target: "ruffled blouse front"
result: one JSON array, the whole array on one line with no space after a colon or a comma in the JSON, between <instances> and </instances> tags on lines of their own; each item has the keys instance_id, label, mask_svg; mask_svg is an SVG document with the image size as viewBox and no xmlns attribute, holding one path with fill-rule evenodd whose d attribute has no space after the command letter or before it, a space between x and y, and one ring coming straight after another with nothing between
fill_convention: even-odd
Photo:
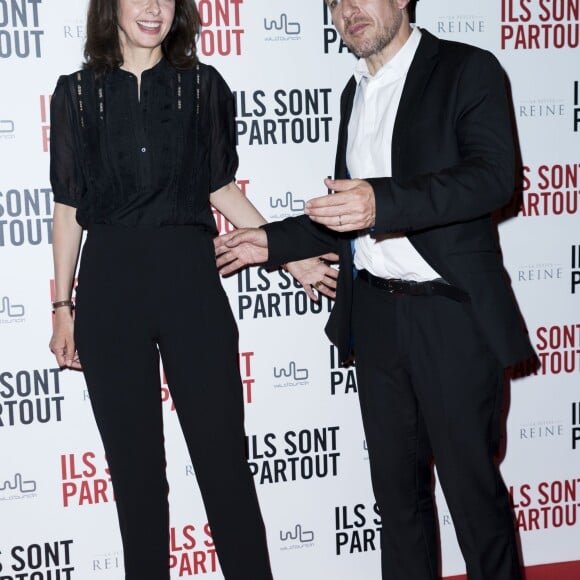
<instances>
[{"instance_id":1,"label":"ruffled blouse front","mask_svg":"<svg viewBox=\"0 0 580 580\"><path fill-rule=\"evenodd\" d=\"M201 64L192 70L178 71L164 59L142 74L140 95L136 76L119 68L98 77L89 69L60 77L51 101L51 182L55 201L77 208L77 221L84 227L96 224L130 226L203 225L215 233L215 224L209 203L209 194L234 180L238 164L233 97L225 81L213 67Z\"/></svg>"}]
</instances>

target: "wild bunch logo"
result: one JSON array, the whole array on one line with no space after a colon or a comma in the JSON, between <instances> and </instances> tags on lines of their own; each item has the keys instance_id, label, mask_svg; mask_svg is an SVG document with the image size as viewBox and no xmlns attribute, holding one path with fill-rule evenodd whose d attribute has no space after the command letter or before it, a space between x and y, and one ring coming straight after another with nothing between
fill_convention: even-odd
<instances>
[{"instance_id":1,"label":"wild bunch logo","mask_svg":"<svg viewBox=\"0 0 580 580\"><path fill-rule=\"evenodd\" d=\"M20 473L15 473L3 482L0 475L0 501L10 501L24 499L32 499L37 497L37 482L33 479L24 476Z\"/></svg>"},{"instance_id":2,"label":"wild bunch logo","mask_svg":"<svg viewBox=\"0 0 580 580\"><path fill-rule=\"evenodd\" d=\"M576 0L502 0L501 21L501 50L531 50L577 48L580 44L580 3Z\"/></svg>"},{"instance_id":3,"label":"wild bunch logo","mask_svg":"<svg viewBox=\"0 0 580 580\"><path fill-rule=\"evenodd\" d=\"M301 26L300 22L292 20L287 13L284 12L275 18L264 18L264 29L267 33L264 40L268 42L282 42L297 41L301 40Z\"/></svg>"},{"instance_id":4,"label":"wild bunch logo","mask_svg":"<svg viewBox=\"0 0 580 580\"><path fill-rule=\"evenodd\" d=\"M269 199L269 207L276 212L269 215L271 220L280 220L290 216L303 213L306 203L304 199L300 198L291 191L287 191L283 194L276 197L271 196Z\"/></svg>"},{"instance_id":5,"label":"wild bunch logo","mask_svg":"<svg viewBox=\"0 0 580 580\"><path fill-rule=\"evenodd\" d=\"M313 531L308 529L299 522L289 529L280 530L279 534L280 542L284 545L279 549L283 551L290 550L295 550L299 549L310 548L314 546L315 535Z\"/></svg>"},{"instance_id":6,"label":"wild bunch logo","mask_svg":"<svg viewBox=\"0 0 580 580\"><path fill-rule=\"evenodd\" d=\"M42 38L45 31L41 29L39 8L43 0L0 0L0 58L6 59L14 57L22 59L42 57Z\"/></svg>"},{"instance_id":7,"label":"wild bunch logo","mask_svg":"<svg viewBox=\"0 0 580 580\"><path fill-rule=\"evenodd\" d=\"M23 304L20 304L10 297L6 296L0 296L0 324L16 324L25 322L25 309Z\"/></svg>"},{"instance_id":8,"label":"wild bunch logo","mask_svg":"<svg viewBox=\"0 0 580 580\"><path fill-rule=\"evenodd\" d=\"M199 39L199 48L203 56L211 56L215 55L224 56L234 55L238 56L242 54L242 39L245 31L241 23L241 10L244 0L198 0L198 9L201 21L202 29Z\"/></svg>"},{"instance_id":9,"label":"wild bunch logo","mask_svg":"<svg viewBox=\"0 0 580 580\"><path fill-rule=\"evenodd\" d=\"M15 545L7 550L1 549L0 554L0 580L72 580L75 568L72 564L71 549L74 542L71 538L67 540L49 541L41 543L35 543L27 545Z\"/></svg>"},{"instance_id":10,"label":"wild bunch logo","mask_svg":"<svg viewBox=\"0 0 580 580\"><path fill-rule=\"evenodd\" d=\"M273 367L273 373L275 381L274 388L283 388L305 386L309 385L309 372L307 368L303 368L293 360L287 364Z\"/></svg>"},{"instance_id":11,"label":"wild bunch logo","mask_svg":"<svg viewBox=\"0 0 580 580\"><path fill-rule=\"evenodd\" d=\"M275 433L267 433L262 436L252 435L247 436L247 455L250 469L258 484L270 484L301 480L331 477L338 475L338 460L340 456L337 437L340 426L298 430L290 430L280 435Z\"/></svg>"},{"instance_id":12,"label":"wild bunch logo","mask_svg":"<svg viewBox=\"0 0 580 580\"><path fill-rule=\"evenodd\" d=\"M16 137L16 129L14 121L11 119L0 119L0 140L8 141L9 140L14 140Z\"/></svg>"},{"instance_id":13,"label":"wild bunch logo","mask_svg":"<svg viewBox=\"0 0 580 580\"><path fill-rule=\"evenodd\" d=\"M380 550L380 544L382 529L382 524L377 503L370 509L363 502L353 506L345 505L334 507L335 529L335 555L340 556L357 553Z\"/></svg>"},{"instance_id":14,"label":"wild bunch logo","mask_svg":"<svg viewBox=\"0 0 580 580\"><path fill-rule=\"evenodd\" d=\"M14 246L52 244L52 188L8 188L0 192L0 247L7 246Z\"/></svg>"}]
</instances>

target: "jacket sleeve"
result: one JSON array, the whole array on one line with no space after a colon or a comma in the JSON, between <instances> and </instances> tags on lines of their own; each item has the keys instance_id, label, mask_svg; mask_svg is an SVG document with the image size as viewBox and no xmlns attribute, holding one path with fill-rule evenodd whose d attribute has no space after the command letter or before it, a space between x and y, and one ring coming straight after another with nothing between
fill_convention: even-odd
<instances>
[{"instance_id":1,"label":"jacket sleeve","mask_svg":"<svg viewBox=\"0 0 580 580\"><path fill-rule=\"evenodd\" d=\"M374 233L410 232L475 219L506 205L512 197L514 189L514 142L504 72L496 58L488 52L476 48L468 53L459 70L457 81L447 97L454 104L451 118L458 154L458 162L432 172L425 172L406 180L391 178L367 178L374 190L376 202L376 219Z\"/></svg>"},{"instance_id":2,"label":"jacket sleeve","mask_svg":"<svg viewBox=\"0 0 580 580\"><path fill-rule=\"evenodd\" d=\"M338 249L338 236L326 228L314 223L305 215L285 219L281 221L265 224L262 228L266 231L268 239L268 260L265 267L274 267L287 262L324 254Z\"/></svg>"}]
</instances>

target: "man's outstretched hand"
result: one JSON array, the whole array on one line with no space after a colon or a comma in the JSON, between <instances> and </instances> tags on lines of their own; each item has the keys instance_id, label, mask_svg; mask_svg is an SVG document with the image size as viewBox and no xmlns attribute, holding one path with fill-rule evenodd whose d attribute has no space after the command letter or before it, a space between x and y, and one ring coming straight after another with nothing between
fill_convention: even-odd
<instances>
[{"instance_id":1,"label":"man's outstretched hand","mask_svg":"<svg viewBox=\"0 0 580 580\"><path fill-rule=\"evenodd\" d=\"M259 228L245 228L215 238L214 243L218 270L222 276L227 276L247 266L266 262L268 258L268 243L266 231ZM314 301L318 300L317 292L335 299L336 281L339 272L328 264L338 261L338 256L333 253L322 256L286 263L286 270L301 284L308 295Z\"/></svg>"},{"instance_id":2,"label":"man's outstretched hand","mask_svg":"<svg viewBox=\"0 0 580 580\"><path fill-rule=\"evenodd\" d=\"M247 228L236 230L228 234L225 234L214 239L214 243L216 254L216 261L218 269L221 275L225 276L233 273L246 266L263 263L268 260L268 245L267 234L263 229L257 228Z\"/></svg>"}]
</instances>

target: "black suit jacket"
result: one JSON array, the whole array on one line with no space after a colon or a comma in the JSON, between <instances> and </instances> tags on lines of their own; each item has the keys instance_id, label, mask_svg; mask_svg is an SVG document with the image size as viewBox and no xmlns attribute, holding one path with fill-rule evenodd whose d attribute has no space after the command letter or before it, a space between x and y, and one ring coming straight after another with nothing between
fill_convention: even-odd
<instances>
[{"instance_id":1,"label":"black suit jacket","mask_svg":"<svg viewBox=\"0 0 580 580\"><path fill-rule=\"evenodd\" d=\"M514 147L504 72L493 54L468 45L440 40L423 29L419 46L407 76L396 118L392 142L392 178L369 178L376 200L375 234L403 232L426 261L449 282L469 293L474 319L504 367L529 358L533 352L503 266L491 213L509 202L514 192ZM336 302L326 327L327 335L338 348L342 362L353 356L350 331L353 277L353 263L350 242L352 235L339 235L310 221L305 215L264 226L268 235L270 266L334 250L341 256ZM346 155L348 127L356 86L355 80L351 77L341 96L341 114L335 171L336 178L347 178Z\"/></svg>"}]
</instances>

